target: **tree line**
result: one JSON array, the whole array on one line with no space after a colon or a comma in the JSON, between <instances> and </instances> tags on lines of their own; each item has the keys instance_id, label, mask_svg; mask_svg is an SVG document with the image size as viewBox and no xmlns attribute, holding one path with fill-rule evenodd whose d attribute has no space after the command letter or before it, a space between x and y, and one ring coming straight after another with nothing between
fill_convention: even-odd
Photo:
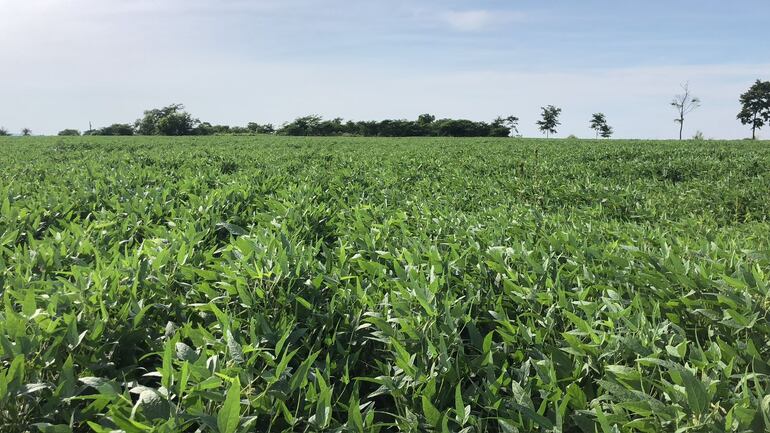
<instances>
[{"instance_id":1,"label":"tree line","mask_svg":"<svg viewBox=\"0 0 770 433\"><path fill-rule=\"evenodd\" d=\"M519 118L515 116L498 117L490 122L446 118L438 119L433 114L420 114L416 120L398 119L387 119L379 121L361 121L345 120L341 118L327 119L317 115L302 116L277 128L270 124L249 123L245 126L212 125L208 122L202 122L185 111L183 104L173 104L166 107L144 111L143 117L132 123L114 124L101 128L88 130L82 133L75 129L66 129L59 132L60 136L96 135L103 136L159 135L176 136L239 134L271 134L293 136L353 136L376 137L411 137L422 136L445 137L506 137L518 134ZM542 108L541 120L537 122L538 127L547 137L557 132L561 109L550 105ZM609 138L612 134L612 128L607 125L605 115L597 112L591 122L592 127L599 128L602 137ZM29 136L30 131L24 133Z\"/></svg>"},{"instance_id":2,"label":"tree line","mask_svg":"<svg viewBox=\"0 0 770 433\"><path fill-rule=\"evenodd\" d=\"M439 119L430 114L422 114L416 120L392 119L377 121L346 121L341 118L327 119L314 115L300 117L277 128L270 124L251 122L244 126L213 125L208 122L202 122L185 111L183 104L172 104L165 107L143 111L143 116L133 123L118 123L96 129L90 129L82 133L76 129L66 129L59 132L59 136L100 135L104 136L155 135L182 136L187 135L254 134L272 134L294 136L322 136L409 137L413 136L460 137L505 137L519 134L519 118L512 115L505 117L500 116L489 122L447 118ZM770 81L757 80L740 98L741 108L737 118L740 122L751 127L752 139L756 139L756 132L770 122ZM688 84L683 84L682 93L675 96L670 104L676 112L675 122L679 125L679 139L682 139L686 116L701 106L701 100L693 95ZM546 137L556 134L562 109L551 105L541 107L540 119L535 124ZM588 125L596 134L596 138L610 138L614 132L604 113L593 113ZM20 134L26 136L33 134L29 128L24 128ZM6 129L0 127L0 136L11 135Z\"/></svg>"}]
</instances>

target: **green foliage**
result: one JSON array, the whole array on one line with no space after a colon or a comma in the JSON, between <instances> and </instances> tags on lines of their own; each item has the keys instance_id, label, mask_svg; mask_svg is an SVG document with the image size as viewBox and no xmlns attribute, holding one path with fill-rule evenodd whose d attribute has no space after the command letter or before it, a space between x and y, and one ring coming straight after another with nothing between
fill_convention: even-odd
<instances>
[{"instance_id":1,"label":"green foliage","mask_svg":"<svg viewBox=\"0 0 770 433\"><path fill-rule=\"evenodd\" d=\"M65 129L63 130L58 132L57 136L80 136L81 134L79 130L73 129Z\"/></svg>"},{"instance_id":2,"label":"green foliage","mask_svg":"<svg viewBox=\"0 0 770 433\"><path fill-rule=\"evenodd\" d=\"M599 135L603 138L610 139L614 132L614 129L610 126L607 124L605 124L600 127Z\"/></svg>"},{"instance_id":3,"label":"green foliage","mask_svg":"<svg viewBox=\"0 0 770 433\"><path fill-rule=\"evenodd\" d=\"M325 121L320 115L304 116L284 125L276 131L278 135L299 136L344 136L415 137L419 136L468 137L508 137L513 131L518 132L518 117L510 116L506 118L498 117L492 123L480 122L464 119L440 119L436 120L435 116L428 114L421 114L416 121L401 119L394 120L390 119L379 121L349 121L345 122L340 118Z\"/></svg>"},{"instance_id":4,"label":"green foliage","mask_svg":"<svg viewBox=\"0 0 770 433\"><path fill-rule=\"evenodd\" d=\"M61 137L0 140L0 429L6 432L362 432L758 432L770 427L770 289L769 145L756 142L566 142L555 140L414 138L410 139L263 137Z\"/></svg>"},{"instance_id":5,"label":"green foliage","mask_svg":"<svg viewBox=\"0 0 770 433\"><path fill-rule=\"evenodd\" d=\"M158 109L146 110L143 117L135 122L134 128L137 134L142 135L164 135L173 136L192 135L200 121L192 117L189 113L185 112L183 104L174 104Z\"/></svg>"},{"instance_id":6,"label":"green foliage","mask_svg":"<svg viewBox=\"0 0 770 433\"><path fill-rule=\"evenodd\" d=\"M255 122L249 122L246 128L250 133L267 134L271 134L275 132L273 125L268 123L263 125Z\"/></svg>"},{"instance_id":7,"label":"green foliage","mask_svg":"<svg viewBox=\"0 0 770 433\"><path fill-rule=\"evenodd\" d=\"M600 130L603 125L607 124L606 115L603 113L594 113L590 122L590 128L598 132Z\"/></svg>"},{"instance_id":8,"label":"green foliage","mask_svg":"<svg viewBox=\"0 0 770 433\"><path fill-rule=\"evenodd\" d=\"M32 130L28 128L23 128L21 131L21 135L24 136L29 136L32 134Z\"/></svg>"},{"instance_id":9,"label":"green foliage","mask_svg":"<svg viewBox=\"0 0 770 433\"><path fill-rule=\"evenodd\" d=\"M541 120L536 122L540 131L549 136L557 133L556 127L560 125L559 117L561 113L562 109L551 105L545 107L541 107L542 112L541 115Z\"/></svg>"},{"instance_id":10,"label":"green foliage","mask_svg":"<svg viewBox=\"0 0 770 433\"><path fill-rule=\"evenodd\" d=\"M300 117L289 123L284 124L278 132L283 135L300 136L322 135L322 129L328 129L330 125L324 125L324 122L321 116L313 115Z\"/></svg>"},{"instance_id":11,"label":"green foliage","mask_svg":"<svg viewBox=\"0 0 770 433\"><path fill-rule=\"evenodd\" d=\"M606 117L604 113L594 113L591 120L589 125L596 133L597 139L600 135L603 138L610 138L614 131L612 127L608 125Z\"/></svg>"},{"instance_id":12,"label":"green foliage","mask_svg":"<svg viewBox=\"0 0 770 433\"><path fill-rule=\"evenodd\" d=\"M134 126L129 124L112 124L112 125L94 130L88 132L88 135L115 136L129 136L134 135Z\"/></svg>"},{"instance_id":13,"label":"green foliage","mask_svg":"<svg viewBox=\"0 0 770 433\"><path fill-rule=\"evenodd\" d=\"M770 81L765 81L757 80L748 91L740 95L741 109L737 117L744 125L751 125L752 129L752 139L756 139L756 130L760 129L770 122Z\"/></svg>"},{"instance_id":14,"label":"green foliage","mask_svg":"<svg viewBox=\"0 0 770 433\"><path fill-rule=\"evenodd\" d=\"M509 116L505 118L499 116L492 122L491 127L490 136L503 137L508 137L514 133L518 134L519 132L518 128L519 118L515 116Z\"/></svg>"},{"instance_id":15,"label":"green foliage","mask_svg":"<svg viewBox=\"0 0 770 433\"><path fill-rule=\"evenodd\" d=\"M0 136L9 136L11 135L8 130L2 127L0 127Z\"/></svg>"},{"instance_id":16,"label":"green foliage","mask_svg":"<svg viewBox=\"0 0 770 433\"><path fill-rule=\"evenodd\" d=\"M429 125L435 121L436 119L435 115L433 115L425 113L418 116L417 123L421 125L425 126Z\"/></svg>"}]
</instances>

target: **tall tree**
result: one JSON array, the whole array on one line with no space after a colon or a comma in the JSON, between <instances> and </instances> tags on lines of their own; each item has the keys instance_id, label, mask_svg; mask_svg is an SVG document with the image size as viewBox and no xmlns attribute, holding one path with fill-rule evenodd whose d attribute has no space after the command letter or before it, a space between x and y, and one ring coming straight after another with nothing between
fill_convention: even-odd
<instances>
[{"instance_id":1,"label":"tall tree","mask_svg":"<svg viewBox=\"0 0 770 433\"><path fill-rule=\"evenodd\" d=\"M0 127L0 136L9 136L10 134L6 128Z\"/></svg>"},{"instance_id":2,"label":"tall tree","mask_svg":"<svg viewBox=\"0 0 770 433\"><path fill-rule=\"evenodd\" d=\"M596 138L598 138L603 127L607 125L607 121L606 117L604 113L594 113L590 122L590 128L596 131Z\"/></svg>"},{"instance_id":3,"label":"tall tree","mask_svg":"<svg viewBox=\"0 0 770 433\"><path fill-rule=\"evenodd\" d=\"M512 134L515 132L517 135L519 132L518 128L519 118L511 115L502 120L504 120L504 125L510 129Z\"/></svg>"},{"instance_id":4,"label":"tall tree","mask_svg":"<svg viewBox=\"0 0 770 433\"><path fill-rule=\"evenodd\" d=\"M679 124L679 140L682 140L683 126L685 120L685 116L700 106L701 102L699 98L692 95L691 91L689 89L689 83L682 84L683 93L676 95L670 104L676 110L678 117L674 121Z\"/></svg>"},{"instance_id":5,"label":"tall tree","mask_svg":"<svg viewBox=\"0 0 770 433\"><path fill-rule=\"evenodd\" d=\"M612 127L605 123L605 124L601 126L599 133L599 134L602 138L606 138L608 139L613 135L614 131Z\"/></svg>"},{"instance_id":6,"label":"tall tree","mask_svg":"<svg viewBox=\"0 0 770 433\"><path fill-rule=\"evenodd\" d=\"M31 129L27 128L23 128L22 131L21 130L23 136L30 136L32 133Z\"/></svg>"},{"instance_id":7,"label":"tall tree","mask_svg":"<svg viewBox=\"0 0 770 433\"><path fill-rule=\"evenodd\" d=\"M752 139L756 139L756 130L761 128L770 122L770 81L765 81L757 80L748 91L739 96L742 108L737 117L744 125L750 124L752 128Z\"/></svg>"},{"instance_id":8,"label":"tall tree","mask_svg":"<svg viewBox=\"0 0 770 433\"><path fill-rule=\"evenodd\" d=\"M557 133L556 127L560 125L559 117L561 113L562 109L551 105L545 107L541 107L542 112L541 115L542 119L536 122L541 132L545 133L547 138L552 134Z\"/></svg>"}]
</instances>

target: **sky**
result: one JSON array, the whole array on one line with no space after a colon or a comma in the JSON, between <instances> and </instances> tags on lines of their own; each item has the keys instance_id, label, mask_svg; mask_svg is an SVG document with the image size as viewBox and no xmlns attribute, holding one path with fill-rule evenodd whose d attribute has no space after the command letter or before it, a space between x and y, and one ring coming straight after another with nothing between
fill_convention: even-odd
<instances>
[{"instance_id":1,"label":"sky","mask_svg":"<svg viewBox=\"0 0 770 433\"><path fill-rule=\"evenodd\" d=\"M541 136L535 125L542 106L551 104L563 108L559 136L593 137L588 125L592 113L604 112L619 138L672 138L679 134L670 102L686 82L703 104L685 120L685 136L701 131L708 138L745 138L751 131L736 120L740 95L757 79L770 80L770 45L767 41L770 0L676 0L621 1L599 0L507 1L411 0L0 0L0 126L16 134L26 126L36 134L54 134L64 128L80 129L132 122L148 109L181 102L196 118L216 124L281 123L308 114L363 120L390 118L414 119L423 112L443 117L491 120L499 115L520 117L523 136ZM770 128L758 135L770 139Z\"/></svg>"}]
</instances>

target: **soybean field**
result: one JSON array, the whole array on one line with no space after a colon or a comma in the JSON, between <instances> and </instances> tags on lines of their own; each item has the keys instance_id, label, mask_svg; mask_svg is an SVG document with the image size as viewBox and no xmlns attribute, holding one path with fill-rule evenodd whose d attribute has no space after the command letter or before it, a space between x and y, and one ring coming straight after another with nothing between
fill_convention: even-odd
<instances>
[{"instance_id":1,"label":"soybean field","mask_svg":"<svg viewBox=\"0 0 770 433\"><path fill-rule=\"evenodd\" d=\"M400 138L217 136L209 137L0 137L0 432L221 432L761 432L770 427L770 142Z\"/></svg>"}]
</instances>

